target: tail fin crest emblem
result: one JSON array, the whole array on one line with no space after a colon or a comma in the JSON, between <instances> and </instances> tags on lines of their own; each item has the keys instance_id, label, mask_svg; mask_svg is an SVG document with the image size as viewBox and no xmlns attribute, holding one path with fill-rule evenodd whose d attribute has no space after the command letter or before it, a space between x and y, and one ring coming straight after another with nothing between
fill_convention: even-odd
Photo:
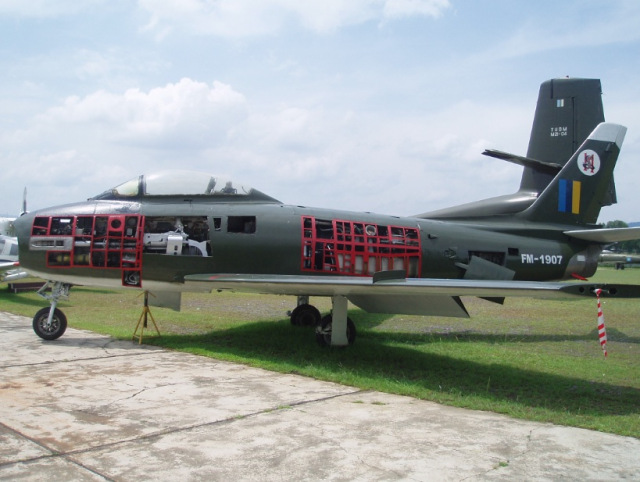
<instances>
[{"instance_id":1,"label":"tail fin crest emblem","mask_svg":"<svg viewBox=\"0 0 640 482\"><path fill-rule=\"evenodd\" d=\"M588 176L593 176L599 171L600 167L600 159L597 153L592 150L588 149L581 152L577 159L579 167L582 173Z\"/></svg>"}]
</instances>

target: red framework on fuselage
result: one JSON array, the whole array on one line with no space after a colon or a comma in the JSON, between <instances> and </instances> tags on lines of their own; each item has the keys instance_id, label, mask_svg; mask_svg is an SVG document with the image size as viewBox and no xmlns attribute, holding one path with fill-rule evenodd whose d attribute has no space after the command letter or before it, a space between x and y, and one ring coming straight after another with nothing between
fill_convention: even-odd
<instances>
[{"instance_id":1,"label":"red framework on fuselage","mask_svg":"<svg viewBox=\"0 0 640 482\"><path fill-rule=\"evenodd\" d=\"M46 251L46 268L91 268L118 269L122 271L122 285L140 287L141 283L144 217L139 215L126 215L46 216L39 216L34 219L30 249Z\"/></svg>"},{"instance_id":2,"label":"red framework on fuselage","mask_svg":"<svg viewBox=\"0 0 640 482\"><path fill-rule=\"evenodd\" d=\"M421 259L422 255L419 228L376 224L355 221L319 219L311 216L302 216L302 245L301 270L306 271L355 276L372 276L377 271L404 270L408 277L421 277Z\"/></svg>"}]
</instances>

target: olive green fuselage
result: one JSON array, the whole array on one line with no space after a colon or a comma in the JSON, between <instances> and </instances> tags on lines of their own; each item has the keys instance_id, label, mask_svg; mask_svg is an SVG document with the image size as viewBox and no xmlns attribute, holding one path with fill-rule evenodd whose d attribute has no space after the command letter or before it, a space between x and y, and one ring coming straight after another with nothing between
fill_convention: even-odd
<instances>
[{"instance_id":1,"label":"olive green fuselage","mask_svg":"<svg viewBox=\"0 0 640 482\"><path fill-rule=\"evenodd\" d=\"M595 270L599 249L565 237L560 226L543 226L509 218L502 221L476 219L471 222L452 222L285 205L278 202L213 202L195 199L124 201L95 200L51 208L27 214L16 221L20 247L20 263L29 272L46 279L89 285L141 288L163 285L179 290L185 276L190 274L241 273L259 274L372 276L377 271L404 270L408 277L531 280L536 281L566 279L572 276L590 276Z\"/></svg>"}]
</instances>

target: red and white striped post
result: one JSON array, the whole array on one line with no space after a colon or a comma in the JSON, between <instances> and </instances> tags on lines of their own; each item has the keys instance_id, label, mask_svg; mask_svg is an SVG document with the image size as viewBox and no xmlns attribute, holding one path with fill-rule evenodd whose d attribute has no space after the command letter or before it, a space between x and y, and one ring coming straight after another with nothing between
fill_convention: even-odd
<instances>
[{"instance_id":1,"label":"red and white striped post","mask_svg":"<svg viewBox=\"0 0 640 482\"><path fill-rule=\"evenodd\" d=\"M598 312L598 334L600 343L604 353L605 359L607 356L607 351L606 347L607 339L604 318L602 309L600 296L602 291L601 289L596 289L597 302Z\"/></svg>"}]
</instances>

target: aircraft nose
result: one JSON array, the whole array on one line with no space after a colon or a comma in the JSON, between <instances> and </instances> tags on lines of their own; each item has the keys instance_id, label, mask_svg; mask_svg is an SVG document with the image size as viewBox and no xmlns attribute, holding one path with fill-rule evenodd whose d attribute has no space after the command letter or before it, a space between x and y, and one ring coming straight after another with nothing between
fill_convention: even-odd
<instances>
[{"instance_id":1,"label":"aircraft nose","mask_svg":"<svg viewBox=\"0 0 640 482\"><path fill-rule=\"evenodd\" d=\"M29 214L24 214L14 220L13 223L18 241L19 244L26 243L30 234L30 229L32 225L33 219L33 215Z\"/></svg>"}]
</instances>

